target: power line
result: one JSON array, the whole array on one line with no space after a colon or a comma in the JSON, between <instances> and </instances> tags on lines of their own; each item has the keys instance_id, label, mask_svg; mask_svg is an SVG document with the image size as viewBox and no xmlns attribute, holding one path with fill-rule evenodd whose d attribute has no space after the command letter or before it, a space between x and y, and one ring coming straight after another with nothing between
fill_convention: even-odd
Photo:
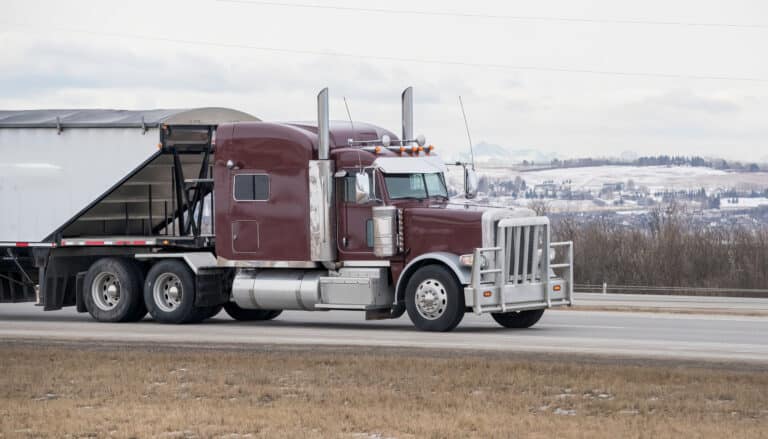
<instances>
[{"instance_id":1,"label":"power line","mask_svg":"<svg viewBox=\"0 0 768 439\"><path fill-rule=\"evenodd\" d=\"M250 50L273 53L300 55L324 56L353 59L365 59L379 61L413 63L432 65L494 69L516 71L527 71L547 73L565 73L625 77L698 80L712 80L768 83L768 78L709 75L697 75L666 73L614 71L521 65L490 63L482 63L422 58L361 54L327 51L272 47L238 43L227 43L130 34L73 29L47 26L46 30L96 36L200 46ZM21 28L13 31L23 33L29 33L30 26L13 23L2 23L6 26Z\"/></svg>"},{"instance_id":2,"label":"power line","mask_svg":"<svg viewBox=\"0 0 768 439\"><path fill-rule=\"evenodd\" d=\"M519 21L527 21L550 22L596 24L615 24L705 27L740 29L768 29L768 25L764 24L720 23L652 20L638 19L603 19L550 16L526 16L460 12L399 9L371 8L334 5L326 5L303 3L285 3L272 1L250 0L216 0L222 3L245 4L259 6L264 6L288 8L315 9L383 14L430 16Z\"/></svg>"}]
</instances>

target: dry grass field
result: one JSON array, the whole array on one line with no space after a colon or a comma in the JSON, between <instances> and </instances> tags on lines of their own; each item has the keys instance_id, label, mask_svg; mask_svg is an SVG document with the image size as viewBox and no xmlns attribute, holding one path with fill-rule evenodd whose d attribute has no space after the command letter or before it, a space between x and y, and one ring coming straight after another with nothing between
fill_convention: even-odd
<instances>
[{"instance_id":1,"label":"dry grass field","mask_svg":"<svg viewBox=\"0 0 768 439\"><path fill-rule=\"evenodd\" d=\"M0 342L0 437L337 437L360 438L407 437L450 437L621 438L694 437L743 438L768 436L768 371L757 366L733 367L711 365L622 362L561 357L518 358L508 355L472 353L453 356L450 352L434 352L422 355L415 351L330 349L322 350L261 348L219 350L71 345L49 346Z\"/></svg>"}]
</instances>

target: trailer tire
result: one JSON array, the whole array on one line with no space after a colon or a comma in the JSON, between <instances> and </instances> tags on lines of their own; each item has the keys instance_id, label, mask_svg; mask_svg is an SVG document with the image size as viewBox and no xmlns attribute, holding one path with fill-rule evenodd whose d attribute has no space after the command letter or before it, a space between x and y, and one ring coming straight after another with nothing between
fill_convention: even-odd
<instances>
[{"instance_id":1,"label":"trailer tire","mask_svg":"<svg viewBox=\"0 0 768 439\"><path fill-rule=\"evenodd\" d=\"M281 314L283 310L243 309L233 302L229 302L224 305L224 309L229 316L238 321L265 321L272 320Z\"/></svg>"},{"instance_id":2,"label":"trailer tire","mask_svg":"<svg viewBox=\"0 0 768 439\"><path fill-rule=\"evenodd\" d=\"M151 267L144 283L144 301L149 312L153 319L158 322L179 324L186 323L195 323L204 320L204 308L195 308L195 282L194 275L188 267L182 261L174 259L167 259L158 262Z\"/></svg>"},{"instance_id":3,"label":"trailer tire","mask_svg":"<svg viewBox=\"0 0 768 439\"><path fill-rule=\"evenodd\" d=\"M84 287L82 296L86 309L95 320L102 322L134 322L142 319L147 313L142 294L143 273L134 261L122 258L109 257L96 260L88 269L83 282Z\"/></svg>"},{"instance_id":4,"label":"trailer tire","mask_svg":"<svg viewBox=\"0 0 768 439\"><path fill-rule=\"evenodd\" d=\"M405 292L406 309L410 319L417 328L424 331L445 332L453 330L461 321L465 312L465 305L463 292L461 285L452 272L440 265L428 265L418 269L409 280Z\"/></svg>"},{"instance_id":5,"label":"trailer tire","mask_svg":"<svg viewBox=\"0 0 768 439\"><path fill-rule=\"evenodd\" d=\"M506 328L517 329L521 329L528 328L536 324L540 319L546 309L535 309L537 310L532 310L504 313L491 313L492 317L497 323Z\"/></svg>"}]
</instances>

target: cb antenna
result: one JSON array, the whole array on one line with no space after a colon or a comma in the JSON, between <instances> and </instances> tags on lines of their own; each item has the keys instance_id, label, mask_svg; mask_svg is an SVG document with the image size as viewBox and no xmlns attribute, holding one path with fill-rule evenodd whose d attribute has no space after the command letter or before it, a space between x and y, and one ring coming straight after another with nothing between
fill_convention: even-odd
<instances>
[{"instance_id":1,"label":"cb antenna","mask_svg":"<svg viewBox=\"0 0 768 439\"><path fill-rule=\"evenodd\" d=\"M354 141L355 139L355 132L353 120L351 114L346 97L344 95L343 99L350 124L352 131L352 136L353 136L351 140Z\"/></svg>"},{"instance_id":2,"label":"cb antenna","mask_svg":"<svg viewBox=\"0 0 768 439\"><path fill-rule=\"evenodd\" d=\"M471 156L472 169L475 170L475 162L474 158L473 145L466 115L462 99L459 94L459 101L464 121L467 135L468 139Z\"/></svg>"},{"instance_id":3,"label":"cb antenna","mask_svg":"<svg viewBox=\"0 0 768 439\"><path fill-rule=\"evenodd\" d=\"M355 140L355 131L354 124L348 104L346 97L344 95L343 99L350 124L352 131L352 138L348 140L352 142L356 141ZM358 148L358 162L359 168L363 169L362 168L362 163L360 151Z\"/></svg>"}]
</instances>

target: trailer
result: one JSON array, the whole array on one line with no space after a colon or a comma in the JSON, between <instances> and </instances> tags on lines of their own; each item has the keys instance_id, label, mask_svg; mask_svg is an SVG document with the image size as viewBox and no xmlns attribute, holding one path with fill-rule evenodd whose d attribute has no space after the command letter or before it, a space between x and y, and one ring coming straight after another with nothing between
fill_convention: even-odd
<instances>
[{"instance_id":1,"label":"trailer","mask_svg":"<svg viewBox=\"0 0 768 439\"><path fill-rule=\"evenodd\" d=\"M0 110L0 302L36 301L49 311L71 305L103 322L139 321L149 313L154 320L167 323L198 323L224 310L236 320L272 320L284 310L346 310L363 312L366 319L399 318L405 311L418 329L444 332L456 328L465 313L490 314L502 327L521 328L535 325L546 308L573 304L573 255L571 242L550 243L550 221L527 209L482 208L471 204L477 181L472 164L462 164L466 191L461 201L449 199L444 173L447 168L434 147L413 132L413 95L410 87L402 93L402 131L399 137L385 128L361 122L328 120L328 89L318 95L318 122L269 123L240 111L223 108L136 111L114 110Z\"/></svg>"}]
</instances>

